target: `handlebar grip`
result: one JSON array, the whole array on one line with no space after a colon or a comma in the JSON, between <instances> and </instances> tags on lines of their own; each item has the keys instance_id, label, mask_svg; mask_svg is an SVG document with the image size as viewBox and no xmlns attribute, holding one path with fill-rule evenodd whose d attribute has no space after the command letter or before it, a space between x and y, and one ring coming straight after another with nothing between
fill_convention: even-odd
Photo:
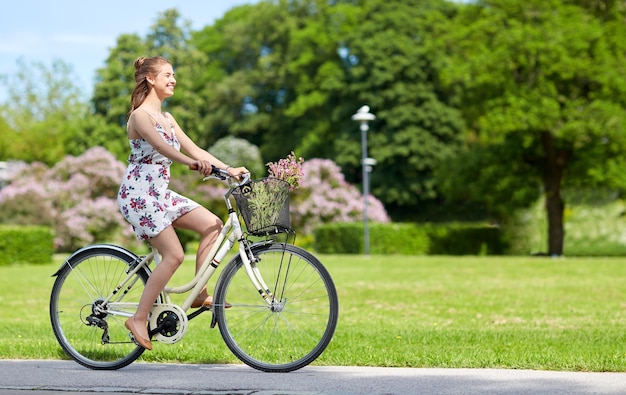
<instances>
[{"instance_id":1,"label":"handlebar grip","mask_svg":"<svg viewBox=\"0 0 626 395\"><path fill-rule=\"evenodd\" d=\"M218 178L222 180L226 180L230 175L228 172L228 171L221 169L213 165L212 164L212 169L211 174Z\"/></svg>"},{"instance_id":2,"label":"handlebar grip","mask_svg":"<svg viewBox=\"0 0 626 395\"><path fill-rule=\"evenodd\" d=\"M228 171L219 168L211 164L212 169L210 174L214 177L222 180L231 179L233 178ZM238 176L233 177L241 181L235 185L242 185L246 183L250 180L251 174L249 173L245 173ZM188 166L190 170L198 170L198 167L195 163ZM207 179L212 177L206 177Z\"/></svg>"},{"instance_id":3,"label":"handlebar grip","mask_svg":"<svg viewBox=\"0 0 626 395\"><path fill-rule=\"evenodd\" d=\"M228 177L231 176L224 170L220 169L217 167L213 165L211 165L211 170L210 174L220 179L224 180ZM198 168L197 164L193 163L187 166L191 170L198 170Z\"/></svg>"}]
</instances>

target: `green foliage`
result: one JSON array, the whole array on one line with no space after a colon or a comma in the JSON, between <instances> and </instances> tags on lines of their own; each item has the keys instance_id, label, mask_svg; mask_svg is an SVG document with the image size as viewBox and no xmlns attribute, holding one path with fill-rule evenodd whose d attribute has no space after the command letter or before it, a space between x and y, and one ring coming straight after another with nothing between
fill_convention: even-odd
<instances>
[{"instance_id":1,"label":"green foliage","mask_svg":"<svg viewBox=\"0 0 626 395\"><path fill-rule=\"evenodd\" d=\"M2 78L8 98L6 102L0 106L0 118L4 119L0 127L0 148L3 158L31 162L37 161L52 165L77 148L74 138L82 133L81 127L88 110L80 90L73 82L74 77L71 66L59 60L53 61L50 66L43 63L26 64L23 60L18 60L20 71L15 75Z\"/></svg>"},{"instance_id":2,"label":"green foliage","mask_svg":"<svg viewBox=\"0 0 626 395\"><path fill-rule=\"evenodd\" d=\"M183 129L201 146L207 147L215 140L208 140L199 133L203 131L200 120L204 112L206 103L202 96L194 93L208 62L205 56L188 44L191 35L190 22L180 20L180 13L175 9L169 9L160 14L145 38L132 34L121 35L118 39L116 47L112 48L106 62L106 66L98 70L98 81L95 86L92 101L94 113L103 119L95 122L92 128L95 141L114 153L119 160L125 159L128 149L125 137L126 116L130 108L130 95L135 85L133 62L140 56L164 56L173 64L178 81L175 95L166 102L166 110L172 112Z\"/></svg>"},{"instance_id":3,"label":"green foliage","mask_svg":"<svg viewBox=\"0 0 626 395\"><path fill-rule=\"evenodd\" d=\"M219 140L207 150L212 154L224 162L235 167L240 166L244 166L250 171L254 178L263 178L266 174L266 169L261 156L259 149L244 139L228 136Z\"/></svg>"},{"instance_id":4,"label":"green foliage","mask_svg":"<svg viewBox=\"0 0 626 395\"><path fill-rule=\"evenodd\" d=\"M566 257L579 256L626 256L626 224L625 219L626 203L620 193L605 189L587 189L573 190L569 189L563 192L568 202L564 210L565 246L564 253ZM513 216L502 227L511 253L517 255L540 254L547 254L546 235L548 228L545 216L545 203L543 199L537 199L528 209L517 210Z\"/></svg>"},{"instance_id":5,"label":"green foliage","mask_svg":"<svg viewBox=\"0 0 626 395\"><path fill-rule=\"evenodd\" d=\"M588 202L580 203L571 198L573 203L567 206L565 210L565 256L626 256L626 225L624 216L626 212L626 204L622 198L618 198L600 205ZM543 221L536 221L537 226ZM615 196L614 193L608 196Z\"/></svg>"},{"instance_id":6,"label":"green foliage","mask_svg":"<svg viewBox=\"0 0 626 395\"><path fill-rule=\"evenodd\" d=\"M69 155L78 156L82 154L93 147L105 147L107 151L114 155L116 159L125 163L128 159L129 151L129 142L126 136L125 127L118 124L107 122L106 118L99 114L95 114L83 120L82 133L74 137L74 141L75 149L68 153Z\"/></svg>"},{"instance_id":7,"label":"green foliage","mask_svg":"<svg viewBox=\"0 0 626 395\"><path fill-rule=\"evenodd\" d=\"M372 173L372 191L386 205L409 208L419 210L420 202L439 198L439 188L433 177L433 171L445 158L458 150L461 144L463 122L457 110L452 108L449 96L445 93L439 77L443 50L435 44L433 31L445 20L448 7L445 3L436 1L372 1L366 2L360 10L358 26L349 33L346 43L349 81L348 88L356 99L371 106L378 119L372 123L369 135L370 155L378 161L377 166L382 170ZM355 135L356 127L343 127L344 138L339 143L337 161L348 174L359 171L359 147L358 139L350 139L348 132Z\"/></svg>"},{"instance_id":8,"label":"green foliage","mask_svg":"<svg viewBox=\"0 0 626 395\"><path fill-rule=\"evenodd\" d=\"M54 165L66 155L78 156L93 146L103 146L124 162L129 151L124 129L133 79L133 61L139 56L164 55L173 62L178 81L175 95L165 104L198 145L209 148L224 137L238 137L259 148L261 164L280 159L293 150L306 158L327 158L340 165L346 181L354 185L361 183L361 144L357 126L349 117L365 103L378 118L369 125L369 155L379 162L371 174L371 191L397 219L405 220L405 212L416 218L440 219L433 207L484 207L486 217L506 227L517 208L530 206L542 195L553 199L548 226L558 228L566 216L560 189L604 186L619 190L626 188L626 132L626 72L622 56L626 51L624 9L617 1L500 0L457 2L438 0L369 0L365 1L273 0L234 8L212 25L195 32L174 8L158 14L146 35L121 34L99 72L89 106L72 83L72 68L56 60L50 66L20 63L21 71L15 76L3 76L10 99L0 105L0 160L17 159ZM252 168L249 159L233 160ZM176 177L185 170L174 168Z\"/></svg>"},{"instance_id":9,"label":"green foliage","mask_svg":"<svg viewBox=\"0 0 626 395\"><path fill-rule=\"evenodd\" d=\"M506 246L503 240L503 235L499 228L478 224L388 224L374 223L369 225L370 251L373 254L430 255L499 255L504 253ZM329 253L356 254L363 253L364 225L360 223L336 223L317 227L314 231L315 245L315 250L321 253Z\"/></svg>"},{"instance_id":10,"label":"green foliage","mask_svg":"<svg viewBox=\"0 0 626 395\"><path fill-rule=\"evenodd\" d=\"M49 264L52 260L54 249L54 236L49 227L37 226L14 226L0 225L0 266L15 264Z\"/></svg>"},{"instance_id":11,"label":"green foliage","mask_svg":"<svg viewBox=\"0 0 626 395\"><path fill-rule=\"evenodd\" d=\"M315 251L321 253L344 254L344 253L353 254L361 253L363 250L363 227L355 223L333 223L326 225L320 225L313 230L314 246Z\"/></svg>"},{"instance_id":12,"label":"green foliage","mask_svg":"<svg viewBox=\"0 0 626 395\"><path fill-rule=\"evenodd\" d=\"M576 5L561 1L493 0L462 5L440 43L449 52L448 67L444 68L442 75L450 90L459 94L459 105L469 126L468 151L448 166L448 172L457 174L456 186L464 186L467 197L474 200L493 196L492 202L503 215L530 201L533 193L545 193L549 228L549 253L562 254L563 204L561 189L566 186L599 185L621 188L626 187L626 180L621 169L625 166L623 152L626 147L626 82L623 63L624 42L615 38L626 33L626 25L613 17L625 11L612 6L607 14L600 17ZM468 158L473 155L479 155L488 151L502 156L479 171L467 172L466 163L477 164L481 161ZM508 173L503 178L497 177L496 166L503 166ZM507 193L519 197L507 200Z\"/></svg>"},{"instance_id":13,"label":"green foliage","mask_svg":"<svg viewBox=\"0 0 626 395\"><path fill-rule=\"evenodd\" d=\"M506 221L508 214L519 208L528 207L536 201L541 189L541 173L539 168L530 161L526 160L526 154L519 148L523 143L523 133L506 135L501 142L488 144L471 144L452 155L448 155L446 160L441 162L434 173L440 187L445 194L448 205L454 205L460 202L474 202L484 205L486 214L497 221Z\"/></svg>"},{"instance_id":14,"label":"green foliage","mask_svg":"<svg viewBox=\"0 0 626 395\"><path fill-rule=\"evenodd\" d=\"M447 3L436 1L371 1L361 4L312 0L293 2L281 0L233 9L217 22L194 35L191 43L211 58L211 73L205 76L206 83L197 94L209 94L210 112L206 118L207 128L219 137L226 131L246 139L259 146L266 161L273 161L294 150L306 158L331 158L341 166L348 182L360 183L361 145L357 126L350 117L364 102L371 105L378 118L372 125L370 136L371 155L385 172L373 172L372 190L385 204L416 208L420 201L433 199L439 195L431 172L445 153L458 149L462 123L459 113L448 104L437 76L439 61L438 48L431 43L430 32L447 11Z\"/></svg>"},{"instance_id":15,"label":"green foliage","mask_svg":"<svg viewBox=\"0 0 626 395\"><path fill-rule=\"evenodd\" d=\"M12 149L10 140L6 136L12 135L14 132L10 127L6 121L1 114L5 114L6 110L4 109L5 105L0 102L0 157L4 160L11 158L10 150Z\"/></svg>"},{"instance_id":16,"label":"green foliage","mask_svg":"<svg viewBox=\"0 0 626 395\"><path fill-rule=\"evenodd\" d=\"M133 62L140 56L146 56L147 50L146 46L140 37L135 34L124 34L117 38L117 45L112 48L106 61L106 66L97 70L97 81L94 87L91 102L94 114L104 118L106 125L119 126L120 130L109 129L104 135L108 135L111 141L123 138L122 128L126 123L126 115L130 109L130 96L135 84Z\"/></svg>"},{"instance_id":17,"label":"green foliage","mask_svg":"<svg viewBox=\"0 0 626 395\"><path fill-rule=\"evenodd\" d=\"M204 139L218 139L230 134L243 138L260 147L264 161L274 160L284 156L296 146L293 127L281 120L281 109L290 95L291 84L286 84L286 52L289 47L289 36L295 26L284 3L280 6L269 2L261 2L253 6L246 6L234 8L212 26L208 26L194 35L191 44L211 59L200 83L196 84L196 94L204 99L206 109L201 113L205 134Z\"/></svg>"},{"instance_id":18,"label":"green foliage","mask_svg":"<svg viewBox=\"0 0 626 395\"><path fill-rule=\"evenodd\" d=\"M428 236L430 243L428 254L433 255L500 255L506 252L506 245L501 229L497 227L480 224L427 224L425 230Z\"/></svg>"}]
</instances>

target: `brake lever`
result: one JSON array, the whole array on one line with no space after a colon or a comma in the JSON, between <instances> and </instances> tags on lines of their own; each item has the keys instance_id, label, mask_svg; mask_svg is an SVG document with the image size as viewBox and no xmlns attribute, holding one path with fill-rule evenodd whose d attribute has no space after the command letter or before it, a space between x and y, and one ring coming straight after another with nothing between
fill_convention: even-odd
<instances>
[{"instance_id":1,"label":"brake lever","mask_svg":"<svg viewBox=\"0 0 626 395\"><path fill-rule=\"evenodd\" d=\"M211 179L215 179L223 181L228 179L229 187L236 187L247 183L250 179L251 174L247 173L241 174L241 182L234 182L232 181L240 176L233 177L226 171L221 169L213 165L212 167L211 175L204 177L203 180L204 181ZM188 167L192 170L197 170L197 166L191 165Z\"/></svg>"},{"instance_id":2,"label":"brake lever","mask_svg":"<svg viewBox=\"0 0 626 395\"><path fill-rule=\"evenodd\" d=\"M205 176L202 180L202 181L206 181L211 179L222 180L222 181L226 179L215 175L211 175L206 177Z\"/></svg>"}]
</instances>

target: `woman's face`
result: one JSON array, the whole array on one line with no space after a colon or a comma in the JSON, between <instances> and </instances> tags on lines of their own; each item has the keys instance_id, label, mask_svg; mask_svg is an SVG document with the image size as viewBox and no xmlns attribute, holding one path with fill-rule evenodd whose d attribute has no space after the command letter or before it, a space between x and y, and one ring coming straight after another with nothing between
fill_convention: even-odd
<instances>
[{"instance_id":1,"label":"woman's face","mask_svg":"<svg viewBox=\"0 0 626 395\"><path fill-rule=\"evenodd\" d=\"M161 66L160 70L154 79L154 83L153 87L158 95L161 97L171 97L174 93L174 88L176 83L175 75L172 66L168 63L166 63Z\"/></svg>"}]
</instances>

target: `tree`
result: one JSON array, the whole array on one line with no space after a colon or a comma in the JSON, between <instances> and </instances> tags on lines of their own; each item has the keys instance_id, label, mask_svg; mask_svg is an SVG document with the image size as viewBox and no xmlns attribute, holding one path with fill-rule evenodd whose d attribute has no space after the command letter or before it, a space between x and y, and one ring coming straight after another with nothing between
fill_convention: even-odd
<instances>
[{"instance_id":1,"label":"tree","mask_svg":"<svg viewBox=\"0 0 626 395\"><path fill-rule=\"evenodd\" d=\"M140 56L146 56L147 50L146 45L137 34L124 34L117 38L117 45L110 52L105 62L106 66L97 70L97 76L91 101L94 114L103 118L107 124L123 127L126 123L126 115L130 108L130 96L135 84L133 70L134 61ZM108 136L111 140L122 137L118 135Z\"/></svg>"},{"instance_id":2,"label":"tree","mask_svg":"<svg viewBox=\"0 0 626 395\"><path fill-rule=\"evenodd\" d=\"M4 161L13 157L12 149L13 144L9 136L14 136L15 132L11 129L7 122L0 116L0 160ZM0 109L0 113L4 113L4 111Z\"/></svg>"},{"instance_id":3,"label":"tree","mask_svg":"<svg viewBox=\"0 0 626 395\"><path fill-rule=\"evenodd\" d=\"M343 60L348 71L348 92L354 99L350 103L367 103L376 115L369 134L370 154L378 163L372 177L372 192L391 208L405 216L407 211L419 211L418 207L440 198L440 190L432 173L445 157L456 152L461 145L463 122L459 112L452 106L439 77L443 52L436 44L438 26L446 22L455 6L439 1L380 1L366 1L357 19L359 23L345 38ZM337 162L351 172L358 173L360 156L356 125L344 125L337 144ZM347 119L359 106L343 109L342 119Z\"/></svg>"},{"instance_id":4,"label":"tree","mask_svg":"<svg viewBox=\"0 0 626 395\"><path fill-rule=\"evenodd\" d=\"M626 184L622 169L624 165L623 152L626 147L626 80L624 76L623 55L626 49L621 38L626 32L626 27L620 18L612 18L603 13L601 18L589 10L556 0L491 0L462 5L459 14L447 28L449 33L441 43L448 51L451 60L444 70L444 78L460 98L459 104L469 125L468 142L470 149L449 168L451 177L457 176L456 185L468 185L467 192L475 195L488 196L494 194L499 198L492 200L492 205L502 213L515 207L515 203L527 202L538 190L544 194L548 223L548 253L559 255L563 254L563 226L565 202L562 196L562 187L603 185L623 188ZM486 152L488 160L479 160L478 155Z\"/></svg>"},{"instance_id":5,"label":"tree","mask_svg":"<svg viewBox=\"0 0 626 395\"><path fill-rule=\"evenodd\" d=\"M166 111L172 111L175 115L178 122L192 138L202 147L207 148L217 140L205 139L206 132L202 123L202 118L206 111L206 102L203 95L196 94L206 72L206 68L209 60L205 54L195 48L191 43L191 22L181 19L180 13L175 9L169 9L160 15L146 39L147 53L163 56L171 62L174 68L178 81L175 95L165 102Z\"/></svg>"},{"instance_id":6,"label":"tree","mask_svg":"<svg viewBox=\"0 0 626 395\"><path fill-rule=\"evenodd\" d=\"M352 114L365 103L370 104L378 119L372 126L371 154L380 164L373 176L373 192L389 206L399 208L405 213L418 207L420 202L438 197L432 171L443 154L458 147L462 121L458 112L447 102L438 77L439 57L430 32L454 8L444 1L392 1L372 0L363 2L311 0L278 0L234 9L217 22L194 35L194 46L205 52L211 61L211 75L207 74L204 88L210 110L206 118L207 128L218 136L229 133L246 139L259 146L265 160L274 160L294 150L306 158L316 157L333 159L340 165L349 182L360 183L360 142L357 126L350 119Z\"/></svg>"},{"instance_id":7,"label":"tree","mask_svg":"<svg viewBox=\"0 0 626 395\"><path fill-rule=\"evenodd\" d=\"M206 111L202 113L204 129L210 142L231 135L245 139L260 148L264 161L272 160L286 155L298 145L297 131L284 120L283 111L290 97L291 86L286 81L287 56L290 35L293 31L295 22L288 12L287 2L283 1L275 3L264 1L253 6L249 5L234 8L212 26L208 26L193 35L192 46L202 51L210 61L207 65L202 84L197 84L196 96L204 98Z\"/></svg>"},{"instance_id":8,"label":"tree","mask_svg":"<svg viewBox=\"0 0 626 395\"><path fill-rule=\"evenodd\" d=\"M48 164L56 163L66 155L76 151L78 145L74 137L80 134L83 120L88 112L81 91L73 82L74 78L72 68L67 64L59 60L53 61L50 66L40 62L30 64L18 59L19 72L12 76L4 76L8 98L0 108L0 115L5 125L0 125L3 131L0 135L0 146L4 152L5 158L30 162L38 161Z\"/></svg>"},{"instance_id":9,"label":"tree","mask_svg":"<svg viewBox=\"0 0 626 395\"><path fill-rule=\"evenodd\" d=\"M122 34L117 40L117 44L110 52L106 61L106 66L97 70L96 82L90 102L92 113L82 135L77 137L86 146L103 146L119 160L127 160L129 149L125 131L126 115L130 108L130 95L134 86L134 76L132 70L134 61L140 54L145 53L145 45L137 34Z\"/></svg>"},{"instance_id":10,"label":"tree","mask_svg":"<svg viewBox=\"0 0 626 395\"><path fill-rule=\"evenodd\" d=\"M237 166L245 165L246 167L254 177L260 178L266 176L266 169L258 148L250 143L246 140L230 136L228 136L217 141L214 145L210 147L209 151L218 158L220 158L223 162Z\"/></svg>"},{"instance_id":11,"label":"tree","mask_svg":"<svg viewBox=\"0 0 626 395\"><path fill-rule=\"evenodd\" d=\"M96 144L103 145L121 159L128 155L128 147L124 135L127 114L130 109L130 95L135 85L133 64L139 56L163 56L171 62L179 79L176 89L177 93L165 102L166 110L174 113L179 123L195 141L201 134L201 120L205 101L193 93L198 90L193 86L202 80L199 75L204 74L207 61L203 54L188 45L191 33L189 21L180 21L180 13L175 9L169 9L159 15L145 39L135 34L123 34L118 38L116 46L111 50L104 67L97 71L97 82L94 88L92 102L95 118L87 136ZM207 140L203 139L198 143L206 147Z\"/></svg>"}]
</instances>

